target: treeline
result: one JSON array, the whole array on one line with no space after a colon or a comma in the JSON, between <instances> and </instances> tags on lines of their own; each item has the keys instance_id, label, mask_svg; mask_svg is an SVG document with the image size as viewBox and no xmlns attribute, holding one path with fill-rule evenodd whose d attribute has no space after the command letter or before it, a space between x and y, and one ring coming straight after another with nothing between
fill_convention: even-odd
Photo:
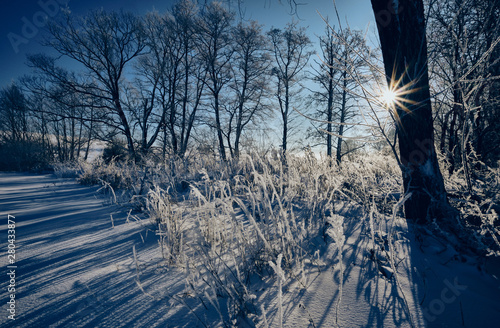
<instances>
[{"instance_id":1,"label":"treeline","mask_svg":"<svg viewBox=\"0 0 500 328\"><path fill-rule=\"evenodd\" d=\"M319 38L320 48L329 61L316 61L314 73L308 70L313 52L313 44L305 29L293 21L283 28L272 28L266 31L257 21L244 21L216 1L202 6L188 0L181 0L165 13L152 12L140 17L130 13L94 11L83 17L76 17L67 12L64 19L47 25L50 37L45 44L58 53L57 57L40 54L28 56L28 63L35 73L2 90L5 101L1 115L16 117L19 110L11 102L19 102L30 128L25 131L6 119L1 127L4 144L17 144L19 133L36 140L45 151L44 155L59 161L70 161L80 157L87 158L92 141L100 140L110 144L109 153L119 156L120 148L125 149L127 157L139 161L153 153L163 157L170 155L182 157L191 149L217 154L220 159L237 158L245 146L248 151L259 142L254 131L274 130L270 121L278 121L280 126L276 143L284 152L290 148L290 138L300 124L295 110L312 103L318 110L319 118L329 123L318 123L310 133L319 143L327 144L329 156L336 147L332 141L332 121L345 122L354 117L354 107L348 103L352 97L347 92L355 84L346 73L354 52L351 47L363 47L362 52L369 53L360 32L345 30L337 40L326 24L326 35ZM314 80L319 88L307 97L302 81ZM342 141L338 137L337 160L347 153L341 151ZM73 66L61 66L59 58L70 59ZM340 137L345 133L343 124L335 132Z\"/></svg>"},{"instance_id":2,"label":"treeline","mask_svg":"<svg viewBox=\"0 0 500 328\"><path fill-rule=\"evenodd\" d=\"M394 148L394 121L387 124L382 116L393 114L379 110L385 106L376 91L384 79L375 50L367 46L363 33L325 23L325 32L313 42L305 29L292 22L285 27L266 30L257 21L244 21L218 2L201 5L189 0L181 0L165 13L152 12L140 17L126 12L94 11L83 17L76 17L67 12L61 20L48 24L49 37L45 43L58 55L35 54L27 58L34 73L3 89L0 94L0 169L26 170L53 161L71 161L80 158L87 159L93 142L102 140L108 144L107 157L119 156L140 162L143 158L153 155L163 158L172 155L183 157L192 149L216 155L220 159L238 158L241 152L258 146L257 132L274 129L269 122L277 117L279 124L279 148L284 152L289 151L292 137L305 119L295 112L304 110L313 120L307 134L307 143L316 146L340 163L343 156L363 145L363 140L350 141L344 138L347 131L363 123L370 135L384 139ZM431 82L435 87L434 108L438 147L445 155L451 172L474 160L493 165L500 159L498 94L499 56L498 2L466 0L450 4L446 1L433 2L429 8L428 33Z\"/></svg>"}]
</instances>

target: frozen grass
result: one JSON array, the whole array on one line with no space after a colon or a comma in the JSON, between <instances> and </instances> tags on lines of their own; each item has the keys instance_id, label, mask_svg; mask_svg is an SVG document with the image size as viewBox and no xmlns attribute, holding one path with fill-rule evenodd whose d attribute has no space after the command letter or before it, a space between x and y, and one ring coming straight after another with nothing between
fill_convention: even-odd
<instances>
[{"instance_id":1,"label":"frozen grass","mask_svg":"<svg viewBox=\"0 0 500 328\"><path fill-rule=\"evenodd\" d=\"M332 206L334 202L340 200L362 204L379 196L381 185L388 194L399 193L399 184L395 172L396 166L385 158L371 158L369 162L347 162L340 168L316 157L311 152L302 156L288 156L286 169L278 157L259 158L255 156L243 156L238 163L219 163L206 158L194 158L189 161L171 160L163 164L148 163L142 166L111 162L108 166L101 163L77 163L71 168L57 168L60 176L68 176L72 170L79 175L78 180L84 184L99 184L110 193L110 201L144 211L157 233L162 256L169 264L184 268L187 278L186 287L204 307L211 308L219 314L220 326L230 326L240 321L265 324L265 314L255 302L256 297L250 290L253 282L276 278L280 295L285 282L296 281L305 288L308 270L319 270L317 240L326 240L327 232L335 228L334 240L339 250L339 269L342 270L343 222L330 219L337 217ZM281 308L279 322L283 323Z\"/></svg>"},{"instance_id":2,"label":"frozen grass","mask_svg":"<svg viewBox=\"0 0 500 328\"><path fill-rule=\"evenodd\" d=\"M238 162L221 163L204 156L182 159L171 159L165 163L148 162L142 165L115 163L78 163L71 169L62 167L57 170L61 176L71 175L71 170L78 173L80 182L86 184L100 184L111 193L111 201L141 212L148 217L156 232L161 253L167 264L184 271L186 282L185 292L204 309L216 313L219 321L215 326L281 326L285 323L283 304L287 285L307 289L312 272L321 272L324 264L320 257L325 243L335 249L334 275L338 281L336 304L336 326L340 323L344 275L346 258L342 255L351 251L345 248L351 226L361 224L369 237L371 259L380 273L393 282L409 326L414 326L410 308L397 273L400 260L395 254L399 240L399 230L392 227L400 217L403 196L399 169L393 159L380 155L376 155L343 162L341 167L307 153L302 156L288 155L286 169L279 157L242 156ZM498 201L498 195L491 191L499 186L498 171L490 171L485 175L490 187L480 189L490 196L478 204L466 202L462 210L465 217L476 215L480 217L480 229L476 229L478 243L495 254L493 246L498 245L498 222L494 206ZM277 304L258 304L254 286L262 286L271 293L277 292ZM348 204L359 207L359 222L352 216L347 223L335 204ZM463 192L465 184L459 173L447 179L447 189ZM202 326L210 326L203 317L190 308Z\"/></svg>"},{"instance_id":3,"label":"frozen grass","mask_svg":"<svg viewBox=\"0 0 500 328\"><path fill-rule=\"evenodd\" d=\"M471 247L489 253L489 255L500 256L500 222L499 218L500 208L500 165L496 168L488 167L479 162L474 164L482 168L474 171L474 175L469 189L463 169L456 170L450 175L445 169L445 184L450 196L450 200L453 205L460 210L462 219L461 223L464 227L469 228L473 236Z\"/></svg>"}]
</instances>

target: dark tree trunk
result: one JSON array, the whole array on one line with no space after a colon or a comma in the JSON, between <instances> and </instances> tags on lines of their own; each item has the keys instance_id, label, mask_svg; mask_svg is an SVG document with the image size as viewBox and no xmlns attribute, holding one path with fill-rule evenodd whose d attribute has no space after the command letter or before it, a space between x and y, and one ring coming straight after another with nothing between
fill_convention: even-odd
<instances>
[{"instance_id":1,"label":"dark tree trunk","mask_svg":"<svg viewBox=\"0 0 500 328\"><path fill-rule=\"evenodd\" d=\"M342 95L341 112L340 123L338 131L338 138L336 154L336 161L338 165L340 165L342 157L342 138L344 131L344 124L346 119L346 115L347 107L346 109L347 101L347 73L346 69L343 73L343 86ZM347 49L346 52L347 54Z\"/></svg>"},{"instance_id":2,"label":"dark tree trunk","mask_svg":"<svg viewBox=\"0 0 500 328\"><path fill-rule=\"evenodd\" d=\"M412 193L403 206L406 219L414 222L425 223L433 217L441 217L443 205L447 204L444 182L440 171L434 146L432 112L430 96L427 60L427 50L423 0L398 0L394 1L380 0L371 0L372 5L377 22L377 26L382 49L385 71L388 83L392 86L398 81L397 89L404 88L410 92L401 96L405 99L395 106L398 119L397 133L398 137L404 187L405 193Z\"/></svg>"},{"instance_id":3,"label":"dark tree trunk","mask_svg":"<svg viewBox=\"0 0 500 328\"><path fill-rule=\"evenodd\" d=\"M288 124L289 116L288 118L289 108L290 95L289 92L289 81L285 79L285 92L284 111L282 112L283 122L283 135L282 146L283 156L285 157L286 151L287 153L288 133Z\"/></svg>"},{"instance_id":4,"label":"dark tree trunk","mask_svg":"<svg viewBox=\"0 0 500 328\"><path fill-rule=\"evenodd\" d=\"M451 116L451 111L448 111L444 116L443 121L441 125L440 147L440 150L442 154L446 154L446 148L445 150L446 142L446 134L449 120L450 114Z\"/></svg>"},{"instance_id":5,"label":"dark tree trunk","mask_svg":"<svg viewBox=\"0 0 500 328\"><path fill-rule=\"evenodd\" d=\"M90 147L92 141L94 125L94 111L92 106L90 109L90 123L89 130L88 139L85 152L84 159L86 161L87 161L89 153Z\"/></svg>"},{"instance_id":6,"label":"dark tree trunk","mask_svg":"<svg viewBox=\"0 0 500 328\"><path fill-rule=\"evenodd\" d=\"M136 155L134 143L132 136L132 135L128 121L124 112L122 108L120 100L118 95L116 95L114 101L116 109L116 111L120 119L127 142L128 151L131 157L135 160L137 160Z\"/></svg>"},{"instance_id":7,"label":"dark tree trunk","mask_svg":"<svg viewBox=\"0 0 500 328\"><path fill-rule=\"evenodd\" d=\"M222 130L222 126L220 118L219 93L218 95L218 92L214 94L214 99L215 107L214 105L215 110L216 126L218 140L219 148L221 159L225 162L227 161ZM213 88L216 89L217 87Z\"/></svg>"},{"instance_id":8,"label":"dark tree trunk","mask_svg":"<svg viewBox=\"0 0 500 328\"><path fill-rule=\"evenodd\" d=\"M239 158L240 152L240 140L243 128L243 120L244 108L246 97L246 91L248 83L248 59L246 59L244 75L244 80L240 97L240 100L238 105L237 116L236 128L235 135L235 141L233 158ZM228 144L230 141L228 137ZM230 128L229 132L232 130Z\"/></svg>"},{"instance_id":9,"label":"dark tree trunk","mask_svg":"<svg viewBox=\"0 0 500 328\"><path fill-rule=\"evenodd\" d=\"M328 95L327 122L327 154L328 158L332 158L332 131L333 111L333 96L334 98L333 91L333 80L332 75L333 77L332 70L330 72L328 91Z\"/></svg>"}]
</instances>

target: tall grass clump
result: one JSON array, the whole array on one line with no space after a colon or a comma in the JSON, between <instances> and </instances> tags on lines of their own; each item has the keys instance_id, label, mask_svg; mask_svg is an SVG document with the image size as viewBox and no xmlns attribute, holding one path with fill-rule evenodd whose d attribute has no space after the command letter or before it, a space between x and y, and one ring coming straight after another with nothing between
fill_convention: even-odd
<instances>
[{"instance_id":1,"label":"tall grass clump","mask_svg":"<svg viewBox=\"0 0 500 328\"><path fill-rule=\"evenodd\" d=\"M162 254L162 257L170 263L176 262L180 257L183 252L184 227L182 219L182 209L174 210L167 191L164 190L158 187L156 187L149 191L146 200L146 210L149 215L149 218L152 224L157 227L157 233Z\"/></svg>"},{"instance_id":2,"label":"tall grass clump","mask_svg":"<svg viewBox=\"0 0 500 328\"><path fill-rule=\"evenodd\" d=\"M279 278L283 286L287 277L292 281L303 280L307 264L315 261L313 255L317 248L311 241L322 232L327 217L332 211L331 203L340 195L341 181L335 173L338 168L333 167L310 155L303 157L289 156L286 169L279 158L260 158L242 155L239 162L223 165L217 170L202 168L189 183L190 193L187 201L190 207L190 216L194 217L196 235L189 241L191 256L198 258L200 277L200 288L208 290L207 294L202 293L206 301L220 310L225 321L229 323L240 318L253 319L259 310L254 303L255 296L250 293L252 277L263 279L272 276L272 263L276 266L279 261L281 270ZM213 295L217 295L222 299L226 299L227 306L223 307L218 303L213 301ZM305 287L304 280L299 282Z\"/></svg>"}]
</instances>

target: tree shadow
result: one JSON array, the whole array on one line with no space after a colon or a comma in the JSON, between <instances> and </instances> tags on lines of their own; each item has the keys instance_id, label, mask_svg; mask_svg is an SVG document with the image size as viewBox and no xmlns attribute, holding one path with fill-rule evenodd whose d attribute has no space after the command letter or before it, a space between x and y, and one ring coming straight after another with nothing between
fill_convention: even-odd
<instances>
[{"instance_id":1,"label":"tree shadow","mask_svg":"<svg viewBox=\"0 0 500 328\"><path fill-rule=\"evenodd\" d=\"M184 289L184 274L174 268L167 268L158 250L157 238L149 223L127 220L127 210L118 206L103 206L103 198L95 193L97 188L80 186L74 182L58 180L50 175L41 176L16 174L0 175L0 180L6 180L0 189L0 207L4 215L10 214L15 216L16 232L16 327L144 327L177 325L171 320L176 320L179 326L197 326L197 322L187 308L171 301L171 296L181 294ZM0 242L6 245L7 227L6 223L0 227ZM0 317L0 327L9 326L6 314ZM3 286L8 285L8 275L2 274L0 282ZM133 255L133 246L137 254L137 264ZM136 284L139 278L142 289ZM2 307L7 314L5 302ZM191 304L194 309L199 305ZM114 228L111 220L113 214Z\"/></svg>"}]
</instances>

